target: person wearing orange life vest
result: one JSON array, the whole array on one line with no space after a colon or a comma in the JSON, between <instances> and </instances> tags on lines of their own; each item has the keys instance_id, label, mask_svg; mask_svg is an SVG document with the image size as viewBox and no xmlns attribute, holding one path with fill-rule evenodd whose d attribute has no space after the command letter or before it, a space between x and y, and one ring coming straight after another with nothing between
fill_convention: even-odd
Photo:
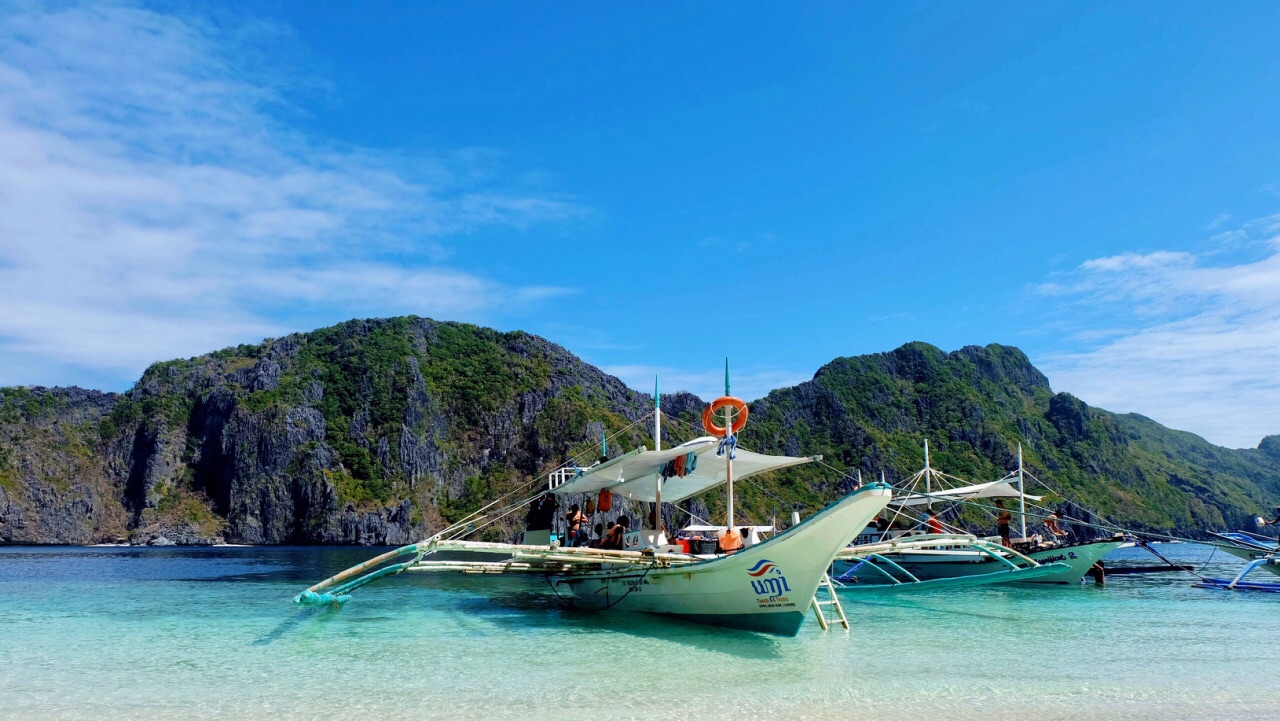
<instances>
[{"instance_id":1,"label":"person wearing orange life vest","mask_svg":"<svg viewBox=\"0 0 1280 721\"><path fill-rule=\"evenodd\" d=\"M942 534L944 531L943 526L936 512L930 510L926 522L926 528L929 534Z\"/></svg>"}]
</instances>

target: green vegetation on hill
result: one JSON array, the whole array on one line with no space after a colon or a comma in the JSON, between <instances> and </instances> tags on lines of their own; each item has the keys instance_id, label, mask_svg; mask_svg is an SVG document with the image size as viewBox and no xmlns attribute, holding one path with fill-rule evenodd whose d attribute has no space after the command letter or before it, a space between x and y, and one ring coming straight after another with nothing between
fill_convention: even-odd
<instances>
[{"instance_id":1,"label":"green vegetation on hill","mask_svg":"<svg viewBox=\"0 0 1280 721\"><path fill-rule=\"evenodd\" d=\"M968 347L949 354L923 343L910 343L890 353L839 359L822 368L811 382L773 392L756 403L743 442L754 447L822 453L829 464L873 479L884 468L891 479L903 479L923 467L923 440L930 440L932 467L977 482L999 478L1016 466L1016 445L1023 442L1026 467L1062 497L1094 509L1112 521L1131 527L1189 532L1240 525L1280 494L1280 464L1260 453L1219 448L1192 434L1171 430L1141 416L1115 414L1090 407L1066 393L1054 394L1048 383L1019 350L1005 346ZM811 466L779 474L768 490L786 501L812 506L837 494L839 487L824 486L823 469ZM762 493L748 496L760 511L777 500Z\"/></svg>"},{"instance_id":2,"label":"green vegetation on hill","mask_svg":"<svg viewBox=\"0 0 1280 721\"><path fill-rule=\"evenodd\" d=\"M601 434L612 435L611 453L650 443L647 424L630 426L651 409L653 401L553 344L529 334L405 317L354 322L150 366L133 390L121 396L71 389L0 389L0 539L57 541L71 526L96 538L148 531L190 540L217 537L252 543L399 543L474 511L496 495L541 483L540 476L578 450L584 463L594 459ZM760 518L823 505L848 489L847 473L900 480L923 466L923 440L930 439L933 467L976 481L996 479L1014 466L1017 442L1024 443L1028 468L1061 494L1125 525L1187 532L1236 526L1280 496L1280 438L1245 451L1220 448L1138 416L1107 413L1053 390L1020 350L1005 346L967 347L951 353L914 342L889 353L833 360L807 382L755 401L742 444L757 451L824 456L826 461L743 482L738 491L745 515ZM664 413L696 425L701 401L686 394L664 397ZM36 520L72 518L78 503L115 511L40 527ZM720 512L724 496L716 491L694 501L698 513ZM668 443L690 437L690 428L672 424ZM496 538L519 519L500 525Z\"/></svg>"}]
</instances>

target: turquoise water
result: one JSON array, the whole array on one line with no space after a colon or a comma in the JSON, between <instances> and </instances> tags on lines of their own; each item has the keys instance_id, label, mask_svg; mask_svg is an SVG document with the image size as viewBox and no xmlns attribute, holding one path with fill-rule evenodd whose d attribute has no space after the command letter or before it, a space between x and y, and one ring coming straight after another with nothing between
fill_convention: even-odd
<instances>
[{"instance_id":1,"label":"turquoise water","mask_svg":"<svg viewBox=\"0 0 1280 721\"><path fill-rule=\"evenodd\" d=\"M563 610L541 580L404 574L364 589L342 611L293 609L289 598L304 586L372 555L365 549L210 549L0 548L0 719L640 719L692 718L743 719L1197 719L1280 718L1280 703L1271 689L1280 665L1280 596L1191 589L1185 575L1115 577L1105 588L989 587L892 596L845 598L855 629L822 634L812 623L794 640L730 632L618 613L586 614ZM1211 552L1202 546L1160 546L1179 560L1202 564ZM1219 552L1209 569L1224 576L1240 562ZM1140 563L1151 558L1132 549L1119 552Z\"/></svg>"}]
</instances>

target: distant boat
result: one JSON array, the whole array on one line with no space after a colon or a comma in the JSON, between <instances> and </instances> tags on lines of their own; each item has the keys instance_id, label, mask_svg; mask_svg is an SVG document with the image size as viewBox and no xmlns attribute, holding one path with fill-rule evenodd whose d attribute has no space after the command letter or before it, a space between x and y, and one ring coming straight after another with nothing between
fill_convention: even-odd
<instances>
[{"instance_id":1,"label":"distant boat","mask_svg":"<svg viewBox=\"0 0 1280 721\"><path fill-rule=\"evenodd\" d=\"M936 485L961 480L931 468L929 446L925 441L925 467L903 483L913 489L923 484L925 491L896 496L888 505L897 515L909 508L931 508L987 499L1018 499L1022 537L1012 540L1012 548L1002 547L1000 537L983 537L970 534L926 534L915 530L866 528L857 537L856 545L839 553L833 570L837 577L867 583L886 583L886 573L898 580L933 582L949 579L971 578L970 583L995 583L1022 582L1065 585L1078 584L1100 559L1126 542L1122 534L1071 542L1052 537L1027 536L1026 500L1037 501L1042 497L1026 494L1020 445L1017 471L997 481L935 489Z\"/></svg>"},{"instance_id":2,"label":"distant boat","mask_svg":"<svg viewBox=\"0 0 1280 721\"><path fill-rule=\"evenodd\" d=\"M1193 586L1226 590L1248 590L1280 593L1280 583L1272 582L1246 581L1247 577L1256 570L1264 570L1280 576L1280 549L1277 542L1265 537L1245 532L1233 532L1231 533L1211 533L1218 541L1211 543L1217 548L1248 561L1245 567L1231 580L1212 578L1203 578Z\"/></svg>"},{"instance_id":3,"label":"distant boat","mask_svg":"<svg viewBox=\"0 0 1280 721\"><path fill-rule=\"evenodd\" d=\"M844 589L860 591L881 590L902 591L1040 580L1072 571L1071 566L1063 561L1041 562L994 542L968 534L921 534L900 536L880 543L869 543L843 549L837 555L833 567L834 580Z\"/></svg>"},{"instance_id":4,"label":"distant boat","mask_svg":"<svg viewBox=\"0 0 1280 721\"><path fill-rule=\"evenodd\" d=\"M1270 558L1275 558L1280 550L1276 541L1266 537L1244 532L1216 533L1211 532L1210 535L1219 540L1211 544L1217 548L1247 561ZM1280 576L1280 563L1262 564L1260 567Z\"/></svg>"},{"instance_id":5,"label":"distant boat","mask_svg":"<svg viewBox=\"0 0 1280 721\"><path fill-rule=\"evenodd\" d=\"M921 534L879 544L867 544L846 549L837 554L837 561L833 571L837 579L853 578L865 583L884 583L886 573L896 578L914 581L932 581L970 577L990 583L1022 582L1061 585L1078 584L1094 565L1123 542L1123 536L1076 543L1060 543L1036 550L1019 551L1000 547L998 538L942 534ZM1021 574L1009 571L1022 570Z\"/></svg>"}]
</instances>

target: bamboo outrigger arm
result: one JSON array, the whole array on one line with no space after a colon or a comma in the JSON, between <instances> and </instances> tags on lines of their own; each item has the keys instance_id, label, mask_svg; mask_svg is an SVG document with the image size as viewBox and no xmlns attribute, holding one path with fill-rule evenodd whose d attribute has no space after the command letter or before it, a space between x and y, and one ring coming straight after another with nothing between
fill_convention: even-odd
<instances>
[{"instance_id":1,"label":"bamboo outrigger arm","mask_svg":"<svg viewBox=\"0 0 1280 721\"><path fill-rule=\"evenodd\" d=\"M295 604L302 606L312 606L342 604L350 599L349 592L379 578L404 571L422 559L430 543L436 541L438 537L433 537L427 541L408 545L382 554L343 571L308 588L294 598ZM416 556L413 560L399 563L381 568L376 568L387 561L410 555Z\"/></svg>"}]
</instances>

